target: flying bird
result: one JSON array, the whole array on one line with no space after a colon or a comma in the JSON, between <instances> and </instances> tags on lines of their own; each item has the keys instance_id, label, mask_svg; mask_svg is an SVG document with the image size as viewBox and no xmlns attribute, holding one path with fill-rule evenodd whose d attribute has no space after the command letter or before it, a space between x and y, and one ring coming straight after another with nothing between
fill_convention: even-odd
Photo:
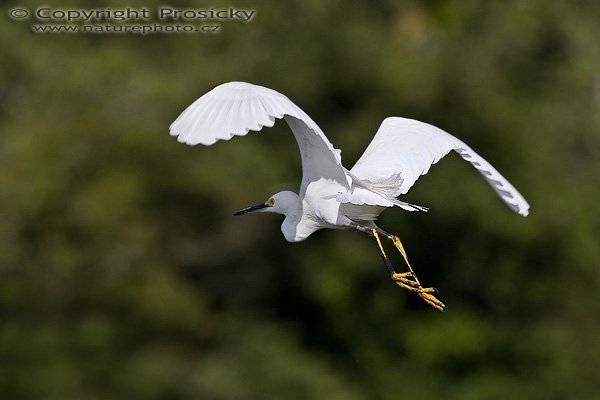
<instances>
[{"instance_id":1,"label":"flying bird","mask_svg":"<svg viewBox=\"0 0 600 400\"><path fill-rule=\"evenodd\" d=\"M350 170L342 166L341 151L335 148L318 126L306 113L284 95L269 88L243 82L229 82L216 87L196 100L170 125L170 135L177 137L178 141L190 145L202 144L208 146L220 140L227 140L272 126L279 119L284 119L291 129L300 149L303 176L298 193L285 190L274 194L264 202L238 211L233 215L241 215L253 212L269 212L285 215L281 230L287 241L296 242L304 240L319 229L355 229L368 235L375 241L392 280L401 287L417 293L426 303L443 312L445 304L435 297L436 288L423 287L409 261L405 250L398 236L387 233L377 226L375 221L386 208L398 207L408 211L428 211L425 207L402 201L399 196L406 194L420 176L426 174L431 166L453 150L478 170L505 203L514 211L523 216L528 216L529 205L519 192L491 165L462 141L437 127L416 120L398 117L389 117L384 120L366 150ZM408 272L396 272L383 247L381 237L389 239L405 260Z\"/></svg>"}]
</instances>

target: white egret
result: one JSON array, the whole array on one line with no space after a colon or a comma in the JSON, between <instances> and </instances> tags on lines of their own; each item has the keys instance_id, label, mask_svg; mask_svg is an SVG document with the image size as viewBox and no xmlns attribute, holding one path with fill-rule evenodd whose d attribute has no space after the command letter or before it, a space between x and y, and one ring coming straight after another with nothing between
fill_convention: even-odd
<instances>
[{"instance_id":1,"label":"white egret","mask_svg":"<svg viewBox=\"0 0 600 400\"><path fill-rule=\"evenodd\" d=\"M385 208L398 207L410 211L427 211L424 207L401 201L398 197L408 192L418 178L428 172L429 168L453 149L479 171L506 204L514 211L523 216L528 214L529 205L517 190L492 166L462 141L434 126L415 120L397 117L386 118L361 157L350 170L343 167L340 150L335 149L316 123L303 111L285 96L271 89L243 82L229 82L216 87L191 104L170 127L170 135L179 137L177 141L191 145L211 145L220 140L226 140L274 125L276 119L284 119L290 127L300 148L303 176L299 192L285 191L274 194L263 203L243 209L233 215L241 215L256 211L277 213L285 216L281 229L286 239L291 242L302 241L321 228L354 228L369 235L375 240L391 277L399 286L417 293L430 305L443 312L445 305L433 295L436 289L422 286L408 260L407 255L399 238L382 230L374 222ZM380 241L380 234L391 240L402 256L408 267L408 272L396 273Z\"/></svg>"}]
</instances>

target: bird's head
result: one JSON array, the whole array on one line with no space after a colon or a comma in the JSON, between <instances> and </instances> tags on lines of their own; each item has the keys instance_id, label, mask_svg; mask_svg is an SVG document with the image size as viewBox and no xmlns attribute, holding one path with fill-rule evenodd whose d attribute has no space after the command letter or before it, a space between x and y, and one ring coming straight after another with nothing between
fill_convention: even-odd
<instances>
[{"instance_id":1,"label":"bird's head","mask_svg":"<svg viewBox=\"0 0 600 400\"><path fill-rule=\"evenodd\" d=\"M272 195L269 199L262 203L242 209L234 214L236 216L247 214L253 212L269 212L287 215L291 212L297 210L299 207L299 198L296 193L289 191L283 191Z\"/></svg>"}]
</instances>

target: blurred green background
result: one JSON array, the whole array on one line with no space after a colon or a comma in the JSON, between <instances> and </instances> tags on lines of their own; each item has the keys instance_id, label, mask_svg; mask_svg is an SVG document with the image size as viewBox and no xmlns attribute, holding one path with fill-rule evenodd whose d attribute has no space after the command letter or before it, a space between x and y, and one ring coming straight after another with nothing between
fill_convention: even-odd
<instances>
[{"instance_id":1,"label":"blurred green background","mask_svg":"<svg viewBox=\"0 0 600 400\"><path fill-rule=\"evenodd\" d=\"M232 6L257 10L251 23L227 22L219 34L129 35L33 34L28 21L13 21L6 16L10 7L36 8L42 2L4 2L0 26L0 399L574 399L600 399L600 207L600 3L591 1L411 1L171 2L181 9ZM298 245L287 243L279 231L281 216L261 215L233 218L231 213L283 189L297 190L301 175L297 148L286 124L209 148L183 146L167 134L169 125L187 105L214 86L230 80L248 81L280 90L312 116L342 153L345 165L351 168L385 116L404 116L431 122L464 140L499 169L531 203L531 215L524 219L511 212L473 169L456 155L445 158L420 180L405 200L430 207L429 213L385 212L379 224L402 238L421 280L437 287L448 308L443 315L391 283L372 240L354 231L320 231ZM156 9L161 1L132 1L128 3L98 2L97 8L128 6ZM51 3L51 7L92 7L82 0Z\"/></svg>"}]
</instances>

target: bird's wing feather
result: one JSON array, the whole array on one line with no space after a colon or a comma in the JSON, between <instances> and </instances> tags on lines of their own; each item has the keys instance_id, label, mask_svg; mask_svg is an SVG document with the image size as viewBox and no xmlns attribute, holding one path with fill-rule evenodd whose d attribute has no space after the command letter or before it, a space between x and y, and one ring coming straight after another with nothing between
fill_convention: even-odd
<instances>
[{"instance_id":1,"label":"bird's wing feather","mask_svg":"<svg viewBox=\"0 0 600 400\"><path fill-rule=\"evenodd\" d=\"M310 117L283 94L268 88L243 82L229 82L216 87L198 99L183 112L170 126L170 135L179 137L177 141L191 145L211 145L220 140L228 140L235 136L244 136L250 131L258 131L265 127L272 127L277 119L284 118L292 130L300 148L303 168L303 179L301 192L305 190L308 183L323 178L335 180L347 188L352 180L345 174L341 161L341 152L334 147L314 121Z\"/></svg>"},{"instance_id":2,"label":"bird's wing feather","mask_svg":"<svg viewBox=\"0 0 600 400\"><path fill-rule=\"evenodd\" d=\"M350 171L351 175L362 181L364 185L371 186L389 198L394 197L407 193L419 177L427 173L429 168L453 149L478 170L507 205L516 212L524 216L528 214L529 204L513 186L490 164L463 142L437 127L415 120L396 117L391 117L385 119L371 142L361 157Z\"/></svg>"},{"instance_id":3,"label":"bird's wing feather","mask_svg":"<svg viewBox=\"0 0 600 400\"><path fill-rule=\"evenodd\" d=\"M384 195L378 193L367 187L361 186L356 184L357 180L353 179L353 184L351 189L337 196L336 200L341 203L348 203L360 206L369 206L392 207L397 206L407 211L428 211L429 208L405 202L395 198L390 198Z\"/></svg>"}]
</instances>

